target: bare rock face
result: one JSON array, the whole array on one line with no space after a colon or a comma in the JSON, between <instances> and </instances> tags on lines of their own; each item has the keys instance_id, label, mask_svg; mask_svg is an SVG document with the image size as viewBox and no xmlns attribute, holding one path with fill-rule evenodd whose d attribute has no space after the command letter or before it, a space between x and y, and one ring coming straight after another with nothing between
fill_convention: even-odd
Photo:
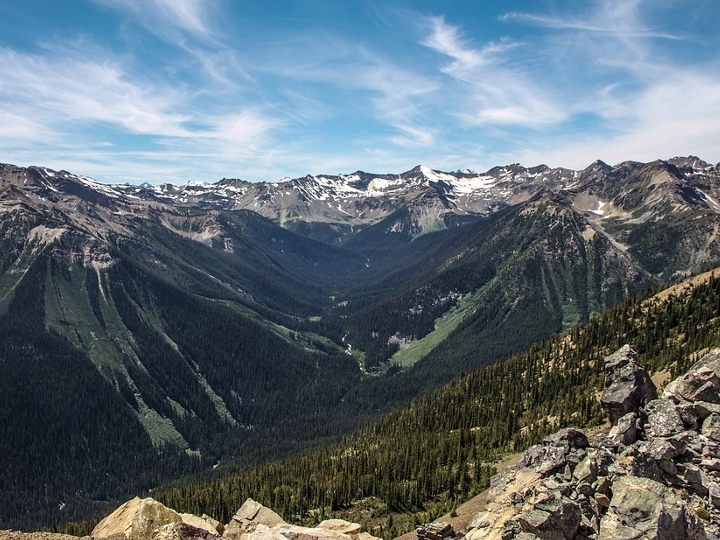
<instances>
[{"instance_id":1,"label":"bare rock face","mask_svg":"<svg viewBox=\"0 0 720 540\"><path fill-rule=\"evenodd\" d=\"M91 538L98 539L113 537L131 540L150 540L155 530L165 525L182 521L181 515L151 498L140 499L138 496L122 505L111 514L98 523L91 533Z\"/></svg>"},{"instance_id":2,"label":"bare rock face","mask_svg":"<svg viewBox=\"0 0 720 540\"><path fill-rule=\"evenodd\" d=\"M637 413L644 405L657 397L657 390L646 371L637 362L637 353L631 349L629 345L626 345L605 359L605 389L601 398L601 404L612 425L616 425L619 419L629 413L633 412Z\"/></svg>"}]
</instances>

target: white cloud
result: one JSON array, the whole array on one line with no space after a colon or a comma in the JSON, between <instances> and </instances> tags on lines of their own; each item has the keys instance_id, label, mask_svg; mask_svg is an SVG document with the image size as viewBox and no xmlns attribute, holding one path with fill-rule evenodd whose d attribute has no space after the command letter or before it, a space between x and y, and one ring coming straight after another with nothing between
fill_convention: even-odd
<instances>
[{"instance_id":1,"label":"white cloud","mask_svg":"<svg viewBox=\"0 0 720 540\"><path fill-rule=\"evenodd\" d=\"M490 126L494 125L538 127L563 121L567 115L532 77L521 68L510 65L508 55L512 51L523 48L522 44L509 41L489 44L481 48L474 48L463 39L459 29L446 23L443 17L429 18L430 34L422 43L426 46L453 59L450 63L443 66L440 70L463 84L463 87L453 89L459 93L459 106L454 113L468 125Z\"/></svg>"},{"instance_id":2,"label":"white cloud","mask_svg":"<svg viewBox=\"0 0 720 540\"><path fill-rule=\"evenodd\" d=\"M273 59L266 63L264 55L254 67L255 72L282 78L290 90L283 92L291 106L279 105L284 117L296 119L307 125L334 118L361 118L364 123L371 119L377 123L376 132L392 132L388 138L390 142L404 146L432 145L434 128L428 109L437 97L440 86L436 80L356 44L323 36L289 36L286 40L275 44L277 51L263 51ZM348 136L352 137L352 127L358 127L349 125Z\"/></svg>"},{"instance_id":3,"label":"white cloud","mask_svg":"<svg viewBox=\"0 0 720 540\"><path fill-rule=\"evenodd\" d=\"M165 88L158 92L150 86L144 86L128 79L119 65L110 62L84 58L56 57L51 59L2 49L0 53L0 69L4 74L0 87L4 102L0 107L50 127L58 124L81 121L102 122L113 124L133 133L182 136L188 133L182 124L189 119L188 115L172 112L185 99L181 91Z\"/></svg>"},{"instance_id":4,"label":"white cloud","mask_svg":"<svg viewBox=\"0 0 720 540\"><path fill-rule=\"evenodd\" d=\"M720 139L720 93L720 70L717 64L688 64L686 60L675 60L660 44L674 43L676 47L684 45L680 35L655 28L646 21L648 6L639 1L602 0L591 4L587 13L570 17L520 14L516 13L504 17L510 21L523 21L548 27L554 30L545 41L546 56L562 56L566 61L566 73L573 69L584 70L585 83L572 94L566 94L566 109L577 114L585 114L596 119L583 127L564 126L541 137L527 140L519 152L523 161L533 164L543 161L551 165L561 165L581 168L598 158L613 163L628 160L648 161L693 153L710 160L719 159L717 144ZM555 74L559 80L566 79L560 74Z\"/></svg>"},{"instance_id":5,"label":"white cloud","mask_svg":"<svg viewBox=\"0 0 720 540\"><path fill-rule=\"evenodd\" d=\"M178 39L177 31L190 34L198 38L209 39L213 37L214 33L211 23L211 11L216 7L214 0L92 0L95 2L117 11L124 12L132 15L136 22L158 36L175 41Z\"/></svg>"},{"instance_id":6,"label":"white cloud","mask_svg":"<svg viewBox=\"0 0 720 540\"><path fill-rule=\"evenodd\" d=\"M559 136L551 138L532 148L523 151L521 159L528 164L543 163L581 168L600 158L612 164L627 160L649 161L693 154L709 161L720 160L720 150L717 143L720 139L720 93L716 92L720 85L720 76L689 70L676 69L671 77L653 83L627 103L627 115L632 117L628 120L614 124L614 130L601 136L591 133L578 137Z\"/></svg>"},{"instance_id":7,"label":"white cloud","mask_svg":"<svg viewBox=\"0 0 720 540\"><path fill-rule=\"evenodd\" d=\"M58 162L86 164L79 172L86 174L108 173L112 168L98 163L117 163L122 156L136 164L143 163L151 170L176 170L180 162L202 170L199 162L204 159L210 162L221 160L225 166L262 153L265 145L270 145L272 132L282 125L280 121L264 113L260 107L240 104L208 106L211 96L189 92L157 80L143 80L133 76L124 66L107 58L99 59L96 50L85 56L72 49L65 48L43 57L0 48L0 70L4 75L0 81L0 144L6 151L5 158L32 164L47 159L48 167ZM146 151L140 152L128 149L139 145L131 140L140 136L145 138ZM128 167L120 167L110 176L116 179L129 172ZM159 165L165 159L173 165ZM42 148L42 158L37 153Z\"/></svg>"}]
</instances>

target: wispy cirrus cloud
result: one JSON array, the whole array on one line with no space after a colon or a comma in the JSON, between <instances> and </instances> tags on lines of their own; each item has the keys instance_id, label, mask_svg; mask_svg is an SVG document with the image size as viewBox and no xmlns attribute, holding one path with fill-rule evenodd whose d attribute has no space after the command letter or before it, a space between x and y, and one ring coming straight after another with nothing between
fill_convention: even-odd
<instances>
[{"instance_id":1,"label":"wispy cirrus cloud","mask_svg":"<svg viewBox=\"0 0 720 540\"><path fill-rule=\"evenodd\" d=\"M128 67L90 47L72 47L62 46L41 55L0 49L0 71L5 74L0 83L0 146L22 159L26 154L23 148L43 148L47 160L53 154L74 162L84 156L89 162L112 161L121 156L134 162L143 161L154 171L155 163L173 158L175 164L164 169L174 170L179 163L192 163L201 159L214 160L222 159L225 164L255 155L269 142L272 132L281 125L280 121L252 105L219 103L215 108L208 106L209 98L200 91L170 84L160 79L148 80L133 74ZM146 148L141 152L135 149L141 144ZM84 169L99 170L94 164ZM27 157L30 164L37 161Z\"/></svg>"},{"instance_id":2,"label":"wispy cirrus cloud","mask_svg":"<svg viewBox=\"0 0 720 540\"><path fill-rule=\"evenodd\" d=\"M534 140L527 140L519 153L530 162L545 161L579 167L598 158L613 162L629 159L650 160L692 153L708 156L717 155L717 143L720 139L720 93L720 67L717 63L689 62L682 56L676 59L673 55L687 38L680 32L671 32L649 23L652 6L643 0L600 0L587 4L584 12L565 15L550 15L513 12L501 17L505 22L530 24L553 29L540 46L545 52L540 60L552 66L546 59L552 57L563 58L564 65L554 68L558 80L572 80L573 70L577 70L578 91L566 94L566 110L596 119L583 128L560 130ZM671 50L661 45L669 42L675 43Z\"/></svg>"},{"instance_id":3,"label":"wispy cirrus cloud","mask_svg":"<svg viewBox=\"0 0 720 540\"><path fill-rule=\"evenodd\" d=\"M487 125L536 127L560 122L566 118L566 114L550 95L546 95L543 88L538 86L529 74L510 62L510 53L523 48L523 44L511 40L489 43L481 47L473 47L463 36L459 28L448 24L443 17L433 17L427 20L430 30L429 35L423 40L422 44L450 58L451 62L442 66L441 71L465 86L453 89L458 93L458 103L463 106L454 113L469 125Z\"/></svg>"},{"instance_id":4,"label":"wispy cirrus cloud","mask_svg":"<svg viewBox=\"0 0 720 540\"><path fill-rule=\"evenodd\" d=\"M682 39L679 35L653 28L647 24L640 14L644 0L605 0L586 3L589 12L582 14L574 14L557 15L512 11L501 16L499 19L510 22L515 21L524 22L553 29L566 30L576 30L586 32L622 35L632 38L649 38Z\"/></svg>"},{"instance_id":5,"label":"wispy cirrus cloud","mask_svg":"<svg viewBox=\"0 0 720 540\"><path fill-rule=\"evenodd\" d=\"M214 12L217 6L215 0L91 0L95 3L131 16L136 23L143 26L151 32L165 39L178 40L177 32L188 33L197 38L208 39L212 38L215 33L212 22Z\"/></svg>"},{"instance_id":6,"label":"wispy cirrus cloud","mask_svg":"<svg viewBox=\"0 0 720 540\"><path fill-rule=\"evenodd\" d=\"M260 57L250 68L257 74L269 75L287 85L288 102L279 105L282 114L290 118L298 118L309 126L321 119L361 119L364 124L374 121L376 134L391 143L404 147L415 147L432 144L434 140L433 116L428 112L442 87L435 79L368 48L364 45L327 35L303 34L290 36L274 44L275 49L264 49ZM348 124L348 137L359 127Z\"/></svg>"}]
</instances>

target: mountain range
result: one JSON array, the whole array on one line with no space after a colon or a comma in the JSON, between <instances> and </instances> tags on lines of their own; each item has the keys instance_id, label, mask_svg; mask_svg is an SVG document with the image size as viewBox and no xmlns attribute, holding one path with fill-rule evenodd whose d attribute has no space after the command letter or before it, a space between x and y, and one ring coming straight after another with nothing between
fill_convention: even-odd
<instances>
[{"instance_id":1,"label":"mountain range","mask_svg":"<svg viewBox=\"0 0 720 540\"><path fill-rule=\"evenodd\" d=\"M7 496L22 497L22 507L0 500L0 526L78 518L125 495L215 466L228 469L292 453L338 435L469 370L505 358L552 333L566 331L642 289L720 264L720 169L692 156L648 163L626 162L612 167L599 161L580 171L509 165L478 174L470 171L440 172L421 166L399 175L358 173L258 183L224 179L214 184L111 186L63 171L0 165L0 481Z\"/></svg>"}]
</instances>

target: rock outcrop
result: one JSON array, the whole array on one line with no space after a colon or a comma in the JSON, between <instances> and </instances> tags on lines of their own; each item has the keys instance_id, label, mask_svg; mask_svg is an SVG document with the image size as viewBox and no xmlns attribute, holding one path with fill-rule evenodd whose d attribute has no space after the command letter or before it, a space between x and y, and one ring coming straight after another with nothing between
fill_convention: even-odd
<instances>
[{"instance_id":1,"label":"rock outcrop","mask_svg":"<svg viewBox=\"0 0 720 540\"><path fill-rule=\"evenodd\" d=\"M640 408L657 397L656 389L648 374L637 362L637 355L628 345L626 345L605 359L605 389L601 398L601 404L611 423L615 426L620 418L631 412L637 413Z\"/></svg>"},{"instance_id":2,"label":"rock outcrop","mask_svg":"<svg viewBox=\"0 0 720 540\"><path fill-rule=\"evenodd\" d=\"M657 399L656 389L644 369L638 365L636 354L626 345L605 360L606 385L601 402L612 424L609 435L597 434L591 442L580 429L564 429L544 439L543 443L527 450L518 464L498 474L492 479L485 510L474 518L466 536L468 540L499 539L545 540L588 539L609 540L636 539L699 540L720 538L720 350L709 353L690 369L688 373L669 384L661 399Z\"/></svg>"},{"instance_id":3,"label":"rock outcrop","mask_svg":"<svg viewBox=\"0 0 720 540\"><path fill-rule=\"evenodd\" d=\"M172 523L182 523L182 517L176 512L151 498L142 498L136 497L122 505L98 523L90 535L95 539L111 538L115 540L145 540L151 538L155 530Z\"/></svg>"},{"instance_id":4,"label":"rock outcrop","mask_svg":"<svg viewBox=\"0 0 720 540\"><path fill-rule=\"evenodd\" d=\"M244 503L226 526L207 516L198 517L190 514L179 514L151 498L141 499L136 497L122 505L98 524L91 534L93 540L107 539L112 540L378 540L362 531L359 524L337 519L325 520L316 527L302 527L286 523L278 514L249 498Z\"/></svg>"},{"instance_id":5,"label":"rock outcrop","mask_svg":"<svg viewBox=\"0 0 720 540\"><path fill-rule=\"evenodd\" d=\"M249 536L261 525L271 528L278 525L285 525L286 523L278 514L255 501L249 498L244 503L231 519L223 534L223 538L230 540L245 540Z\"/></svg>"}]
</instances>

